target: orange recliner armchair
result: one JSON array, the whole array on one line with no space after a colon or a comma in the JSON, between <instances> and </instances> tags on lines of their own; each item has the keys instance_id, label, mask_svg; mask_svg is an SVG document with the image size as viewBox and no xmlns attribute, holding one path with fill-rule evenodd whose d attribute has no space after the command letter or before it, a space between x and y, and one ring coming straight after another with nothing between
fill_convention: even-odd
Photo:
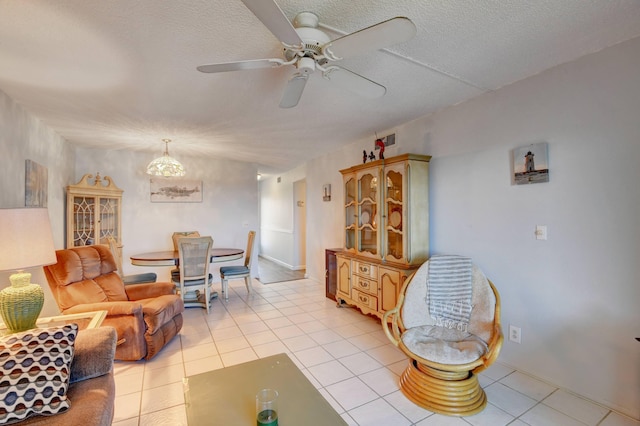
<instances>
[{"instance_id":1,"label":"orange recliner armchair","mask_svg":"<svg viewBox=\"0 0 640 426\"><path fill-rule=\"evenodd\" d=\"M102 324L116 328L118 338L115 359L128 360L150 359L179 332L183 324L184 304L178 295L174 294L174 284L165 282L125 285L117 272L116 262L107 246L96 245L79 247L56 251L57 263L44 268L46 277L59 308L63 314L68 314L91 311L106 310L108 315Z\"/></svg>"}]
</instances>

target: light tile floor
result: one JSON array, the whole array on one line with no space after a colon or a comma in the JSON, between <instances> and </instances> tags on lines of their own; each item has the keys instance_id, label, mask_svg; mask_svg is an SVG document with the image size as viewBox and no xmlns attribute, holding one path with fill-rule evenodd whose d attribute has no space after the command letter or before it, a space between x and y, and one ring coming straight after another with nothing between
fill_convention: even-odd
<instances>
[{"instance_id":1,"label":"light tile floor","mask_svg":"<svg viewBox=\"0 0 640 426\"><path fill-rule=\"evenodd\" d=\"M264 284L270 284L280 282L303 279L306 273L306 270L291 270L261 256L258 256L258 266L259 276L258 281Z\"/></svg>"},{"instance_id":2,"label":"light tile floor","mask_svg":"<svg viewBox=\"0 0 640 426\"><path fill-rule=\"evenodd\" d=\"M188 308L184 315L185 321L180 334L151 361L115 363L116 395L114 426L186 425L182 378L188 376L284 352L288 354L309 379L349 425L420 425L462 425L490 426L513 425L548 426L561 425L640 426L639 422L517 371L497 362L479 377L490 404L478 415L461 418L442 416L423 409L408 401L398 389L398 378L407 364L405 356L386 339L378 320L348 308L337 308L334 302L325 298L324 286L312 280L302 280L265 285L253 280L254 292L249 297L242 281L231 281L229 302L217 299L210 314L199 308Z\"/></svg>"}]
</instances>

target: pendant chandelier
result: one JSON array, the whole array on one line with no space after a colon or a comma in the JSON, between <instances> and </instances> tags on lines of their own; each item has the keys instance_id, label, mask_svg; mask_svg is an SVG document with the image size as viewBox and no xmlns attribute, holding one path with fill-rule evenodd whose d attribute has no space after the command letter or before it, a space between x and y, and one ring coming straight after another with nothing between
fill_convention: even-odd
<instances>
[{"instance_id":1,"label":"pendant chandelier","mask_svg":"<svg viewBox=\"0 0 640 426\"><path fill-rule=\"evenodd\" d=\"M168 143L172 141L169 139L162 139L165 144L165 151L163 155L151 161L147 167L147 174L155 176L172 177L178 177L183 176L187 173L181 163L169 155L168 150Z\"/></svg>"}]
</instances>

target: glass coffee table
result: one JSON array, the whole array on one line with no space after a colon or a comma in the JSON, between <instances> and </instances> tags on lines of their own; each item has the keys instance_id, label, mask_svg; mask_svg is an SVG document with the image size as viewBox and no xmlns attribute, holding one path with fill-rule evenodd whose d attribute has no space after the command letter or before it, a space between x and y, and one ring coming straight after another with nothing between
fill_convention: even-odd
<instances>
[{"instance_id":1,"label":"glass coffee table","mask_svg":"<svg viewBox=\"0 0 640 426\"><path fill-rule=\"evenodd\" d=\"M277 400L279 426L303 425L308 426L348 425L299 369L287 355L283 353L249 362L199 374L185 378L185 405L189 425L256 425L256 416L255 397L259 390L269 388L277 390L279 395Z\"/></svg>"}]
</instances>

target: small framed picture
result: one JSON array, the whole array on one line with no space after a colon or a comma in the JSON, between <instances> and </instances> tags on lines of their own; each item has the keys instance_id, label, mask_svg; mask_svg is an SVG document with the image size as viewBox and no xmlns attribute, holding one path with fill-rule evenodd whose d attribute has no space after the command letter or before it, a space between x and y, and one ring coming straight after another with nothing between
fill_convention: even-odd
<instances>
[{"instance_id":1,"label":"small framed picture","mask_svg":"<svg viewBox=\"0 0 640 426\"><path fill-rule=\"evenodd\" d=\"M27 159L25 165L25 207L47 207L48 199L48 168L34 161Z\"/></svg>"},{"instance_id":2,"label":"small framed picture","mask_svg":"<svg viewBox=\"0 0 640 426\"><path fill-rule=\"evenodd\" d=\"M324 184L323 187L323 201L331 201L331 184Z\"/></svg>"},{"instance_id":3,"label":"small framed picture","mask_svg":"<svg viewBox=\"0 0 640 426\"><path fill-rule=\"evenodd\" d=\"M542 142L513 149L513 184L517 185L549 182L548 147L547 142Z\"/></svg>"}]
</instances>

